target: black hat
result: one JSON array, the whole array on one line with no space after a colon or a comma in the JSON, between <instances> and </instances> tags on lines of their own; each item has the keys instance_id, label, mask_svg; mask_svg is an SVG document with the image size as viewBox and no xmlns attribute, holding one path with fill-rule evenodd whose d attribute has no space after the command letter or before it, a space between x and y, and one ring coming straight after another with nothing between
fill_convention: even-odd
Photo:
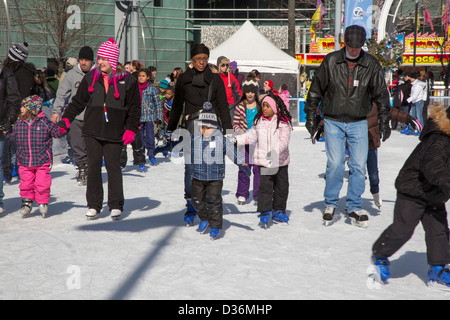
<instances>
[{"instance_id":1,"label":"black hat","mask_svg":"<svg viewBox=\"0 0 450 320\"><path fill-rule=\"evenodd\" d=\"M191 49L190 54L191 58L198 54L205 54L209 56L210 55L210 51L208 47L203 44L194 44Z\"/></svg>"},{"instance_id":2,"label":"black hat","mask_svg":"<svg viewBox=\"0 0 450 320\"><path fill-rule=\"evenodd\" d=\"M84 59L92 61L94 60L94 53L92 48L88 46L85 46L80 49L78 58L80 59Z\"/></svg>"},{"instance_id":3,"label":"black hat","mask_svg":"<svg viewBox=\"0 0 450 320\"><path fill-rule=\"evenodd\" d=\"M344 34L344 40L346 45L353 48L359 48L363 46L366 40L366 32L364 28L358 25L354 25L347 27Z\"/></svg>"}]
</instances>

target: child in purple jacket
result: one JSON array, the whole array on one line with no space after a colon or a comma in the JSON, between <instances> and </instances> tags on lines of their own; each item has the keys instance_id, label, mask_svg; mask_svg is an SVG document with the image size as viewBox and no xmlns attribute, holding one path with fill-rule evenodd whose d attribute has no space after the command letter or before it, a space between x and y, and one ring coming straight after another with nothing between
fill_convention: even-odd
<instances>
[{"instance_id":1,"label":"child in purple jacket","mask_svg":"<svg viewBox=\"0 0 450 320\"><path fill-rule=\"evenodd\" d=\"M25 219L30 213L34 199L38 204L40 212L44 218L48 208L48 204L50 197L50 189L52 180L50 174L53 156L52 153L52 138L61 138L64 134L60 133L58 125L51 122L42 111L43 101L39 96L33 95L22 100L20 117L16 122L9 138L17 144L17 161L19 168L19 172L21 179L19 187L22 200L22 206L20 212Z\"/></svg>"}]
</instances>

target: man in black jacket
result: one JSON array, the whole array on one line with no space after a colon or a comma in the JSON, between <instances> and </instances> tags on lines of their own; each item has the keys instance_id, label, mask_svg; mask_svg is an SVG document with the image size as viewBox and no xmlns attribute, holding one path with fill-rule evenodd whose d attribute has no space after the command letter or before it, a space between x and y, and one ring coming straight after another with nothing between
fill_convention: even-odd
<instances>
[{"instance_id":1,"label":"man in black jacket","mask_svg":"<svg viewBox=\"0 0 450 320\"><path fill-rule=\"evenodd\" d=\"M219 75L212 72L208 65L209 55L209 50L204 44L194 44L191 50L191 60L192 68L188 68L178 79L176 86L174 99L168 123L167 132L170 139L172 133L177 127L181 116L183 116L182 123L183 128L187 130L192 134L194 121L198 118L204 103L208 101L211 103L220 121L222 130L232 129L232 125L230 116L225 88ZM185 221L188 225L192 225L196 213L191 202L192 166L188 160L185 165L185 198L187 202L187 211L185 214ZM185 148L184 153L190 153L189 148L190 144L184 143Z\"/></svg>"},{"instance_id":2,"label":"man in black jacket","mask_svg":"<svg viewBox=\"0 0 450 320\"><path fill-rule=\"evenodd\" d=\"M320 106L320 110L323 116L326 141L327 165L326 174L324 222L327 226L332 222L339 198L339 194L343 181L346 144L350 154L348 165L351 173L348 186L346 202L347 210L352 221L359 226L366 226L369 217L361 211L362 205L362 195L365 188L365 167L368 150L368 131L366 118L372 109L371 99L377 105L379 119L380 133L384 142L390 135L390 106L389 95L380 64L373 56L363 51L362 47L366 39L366 34L363 27L353 25L346 29L344 38L346 46L340 50L327 55L316 73L310 88L305 107L306 119L306 127L313 137L317 127L315 119Z\"/></svg>"}]
</instances>

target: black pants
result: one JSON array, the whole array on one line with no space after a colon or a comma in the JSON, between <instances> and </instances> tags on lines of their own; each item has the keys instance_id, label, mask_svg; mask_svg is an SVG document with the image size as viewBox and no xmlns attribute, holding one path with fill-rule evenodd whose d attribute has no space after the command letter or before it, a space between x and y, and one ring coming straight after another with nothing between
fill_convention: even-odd
<instances>
[{"instance_id":1,"label":"black pants","mask_svg":"<svg viewBox=\"0 0 450 320\"><path fill-rule=\"evenodd\" d=\"M260 179L260 183L258 193L258 200L257 211L260 212L268 211L277 210L285 211L289 191L289 187L288 166L278 167L278 171L274 174L269 174L271 175L264 174L265 168L263 167L259 167Z\"/></svg>"},{"instance_id":2,"label":"black pants","mask_svg":"<svg viewBox=\"0 0 450 320\"><path fill-rule=\"evenodd\" d=\"M217 228L222 229L223 219L222 192L223 184L223 180L203 181L193 178L191 190L192 196L192 203L197 212L200 219L204 221L208 221L211 228Z\"/></svg>"},{"instance_id":3,"label":"black pants","mask_svg":"<svg viewBox=\"0 0 450 320\"><path fill-rule=\"evenodd\" d=\"M89 173L87 181L86 197L88 207L99 211L102 209L103 197L102 164L104 158L107 173L108 183L108 205L110 210L115 209L119 209L123 211L124 200L122 174L120 167L120 158L123 142L110 142L89 137L85 137L85 142L88 158L88 163Z\"/></svg>"},{"instance_id":4,"label":"black pants","mask_svg":"<svg viewBox=\"0 0 450 320\"><path fill-rule=\"evenodd\" d=\"M381 235L373 246L373 252L377 257L384 258L389 258L407 242L411 237L418 223L421 222L425 231L425 238L427 249L427 258L428 264L443 265L450 263L449 229L447 219L447 213L445 208L445 204L435 207L426 206L405 198L400 197L396 200L394 211L394 221Z\"/></svg>"},{"instance_id":5,"label":"black pants","mask_svg":"<svg viewBox=\"0 0 450 320\"><path fill-rule=\"evenodd\" d=\"M85 121L77 120L75 119L71 124L69 133L73 151L73 157L77 166L83 166L87 164L87 153L84 138L82 135L82 129Z\"/></svg>"}]
</instances>

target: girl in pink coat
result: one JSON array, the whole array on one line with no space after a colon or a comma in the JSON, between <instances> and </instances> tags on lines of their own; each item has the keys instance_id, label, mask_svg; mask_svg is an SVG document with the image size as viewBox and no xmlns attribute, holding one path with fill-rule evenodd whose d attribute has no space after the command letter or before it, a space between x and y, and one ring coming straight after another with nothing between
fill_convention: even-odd
<instances>
[{"instance_id":1,"label":"girl in pink coat","mask_svg":"<svg viewBox=\"0 0 450 320\"><path fill-rule=\"evenodd\" d=\"M249 131L241 135L236 136L237 145L244 145L246 144L255 145L255 149L253 153L253 159L255 163L259 168L260 180L260 184L258 192L258 204L257 209L260 213L259 217L263 227L267 228L271 213L273 222L288 222L289 218L286 214L286 206L289 189L288 166L290 161L289 150L289 144L292 127L291 116L284 103L280 97L273 95L266 95L261 102L261 108L255 118L254 124Z\"/></svg>"},{"instance_id":2,"label":"girl in pink coat","mask_svg":"<svg viewBox=\"0 0 450 320\"><path fill-rule=\"evenodd\" d=\"M50 195L50 189L52 180L50 174L53 156L52 153L52 138L61 138L64 134L60 133L58 125L51 122L42 111L43 101L38 95L26 97L21 103L21 112L20 117L16 122L9 138L17 144L17 161L19 166L20 182L20 195L22 199L22 206L20 211L23 218L27 217L31 212L32 204L35 199L38 204L39 210L44 218L47 212Z\"/></svg>"}]
</instances>

